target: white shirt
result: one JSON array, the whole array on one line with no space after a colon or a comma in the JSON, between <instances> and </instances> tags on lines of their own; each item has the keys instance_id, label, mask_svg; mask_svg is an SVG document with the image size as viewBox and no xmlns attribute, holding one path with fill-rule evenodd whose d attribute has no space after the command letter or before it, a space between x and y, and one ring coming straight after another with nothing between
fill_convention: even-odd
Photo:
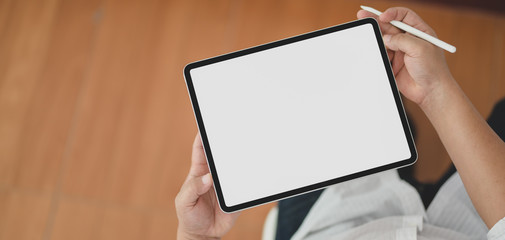
<instances>
[{"instance_id":1,"label":"white shirt","mask_svg":"<svg viewBox=\"0 0 505 240\"><path fill-rule=\"evenodd\" d=\"M474 208L457 172L443 185L427 209L425 209L418 192L411 185L400 179L396 170L391 170L331 186L324 191L309 212L304 221L292 239L385 239L455 239L459 240L472 239L505 240L505 218L501 220L489 231L486 226Z\"/></svg>"}]
</instances>

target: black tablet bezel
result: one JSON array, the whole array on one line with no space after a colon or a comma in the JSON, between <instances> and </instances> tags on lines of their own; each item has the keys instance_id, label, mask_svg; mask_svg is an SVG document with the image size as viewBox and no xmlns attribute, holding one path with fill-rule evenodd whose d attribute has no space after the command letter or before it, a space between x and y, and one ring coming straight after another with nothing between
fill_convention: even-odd
<instances>
[{"instance_id":1,"label":"black tablet bezel","mask_svg":"<svg viewBox=\"0 0 505 240\"><path fill-rule=\"evenodd\" d=\"M213 180L216 193L220 207L225 212L233 212L300 194L312 191L345 181L387 170L406 166L414 163L417 159L417 153L413 139L396 83L382 38L381 32L378 24L376 20L372 18L363 19L327 28L304 34L246 49L207 59L188 64L184 69L184 75L199 130L207 159L208 164ZM194 88L190 72L192 69L258 52L312 38L361 25L372 24L381 53L390 84L401 120L411 154L410 158L371 169L322 182L284 192L232 206L227 206L224 199L217 171L216 170L211 150Z\"/></svg>"}]
</instances>

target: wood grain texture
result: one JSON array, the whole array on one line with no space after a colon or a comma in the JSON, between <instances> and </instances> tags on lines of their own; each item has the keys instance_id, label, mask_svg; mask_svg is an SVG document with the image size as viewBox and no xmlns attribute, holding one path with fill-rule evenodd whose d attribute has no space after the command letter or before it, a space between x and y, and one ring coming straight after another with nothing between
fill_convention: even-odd
<instances>
[{"instance_id":1,"label":"wood grain texture","mask_svg":"<svg viewBox=\"0 0 505 240\"><path fill-rule=\"evenodd\" d=\"M0 37L0 141L0 186L12 186L16 180L20 165L20 155L23 151L22 139L29 136L24 136L25 123L34 93L40 75L44 68L44 64L48 51L47 47L49 43L55 15L57 11L57 1L48 1L44 3L39 1L14 1L4 6L9 10L8 19L3 20L3 27Z\"/></svg>"},{"instance_id":2,"label":"wood grain texture","mask_svg":"<svg viewBox=\"0 0 505 240\"><path fill-rule=\"evenodd\" d=\"M369 5L381 10L397 5L408 6L420 14L435 30L441 39L457 46L457 54L446 54L447 61L455 77L481 114L486 118L495 101L505 96L505 17L484 12L403 1L265 0L58 0L0 0L0 239L174 239L177 227L174 199L189 169L192 142L197 131L182 72L187 63L354 20L360 4ZM416 142L420 157L416 165L416 178L425 181L434 181L448 168L450 161L433 128L420 109L409 101L404 103L418 131ZM244 211L234 227L224 239L259 239L267 212L276 204L272 203Z\"/></svg>"},{"instance_id":3,"label":"wood grain texture","mask_svg":"<svg viewBox=\"0 0 505 240\"><path fill-rule=\"evenodd\" d=\"M10 190L0 189L0 239L16 239L23 240L42 239L46 221L50 211L50 207L51 195L48 193L30 192L15 190Z\"/></svg>"},{"instance_id":4,"label":"wood grain texture","mask_svg":"<svg viewBox=\"0 0 505 240\"><path fill-rule=\"evenodd\" d=\"M21 121L23 127L19 139L19 145L14 180L13 184L17 187L47 190L54 190L59 174L63 156L70 131L77 103L78 96L81 89L88 63L93 41L92 35L96 27L96 23L93 18L99 1L64 1L59 5L50 34L50 40L47 46L47 56L43 61L43 67L37 79L27 107L26 117Z\"/></svg>"},{"instance_id":5,"label":"wood grain texture","mask_svg":"<svg viewBox=\"0 0 505 240\"><path fill-rule=\"evenodd\" d=\"M59 240L72 239L78 240L97 239L99 236L99 230L103 223L105 207L97 206L91 202L79 199L63 198L59 200L52 222L49 226L50 230L45 237L47 239Z\"/></svg>"}]
</instances>

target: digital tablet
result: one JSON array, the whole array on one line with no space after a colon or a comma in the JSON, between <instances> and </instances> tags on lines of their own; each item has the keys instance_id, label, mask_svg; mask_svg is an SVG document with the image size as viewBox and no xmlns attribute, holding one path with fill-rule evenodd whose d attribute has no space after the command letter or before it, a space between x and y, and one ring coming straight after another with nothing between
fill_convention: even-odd
<instances>
[{"instance_id":1,"label":"digital tablet","mask_svg":"<svg viewBox=\"0 0 505 240\"><path fill-rule=\"evenodd\" d=\"M232 212L326 187L330 185L371 174L412 164L416 161L417 155L414 143L377 22L371 18L367 18L200 61L188 64L183 71L220 207L224 212Z\"/></svg>"}]
</instances>

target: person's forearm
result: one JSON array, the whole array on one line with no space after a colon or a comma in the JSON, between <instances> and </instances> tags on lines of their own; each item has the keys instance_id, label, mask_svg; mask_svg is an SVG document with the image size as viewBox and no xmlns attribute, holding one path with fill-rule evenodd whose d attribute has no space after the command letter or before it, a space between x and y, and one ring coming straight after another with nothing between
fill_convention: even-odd
<instances>
[{"instance_id":1,"label":"person's forearm","mask_svg":"<svg viewBox=\"0 0 505 240\"><path fill-rule=\"evenodd\" d=\"M186 234L182 234L178 233L177 235L177 239L180 240L218 240L221 238L216 238L201 236L192 235Z\"/></svg>"},{"instance_id":2,"label":"person's forearm","mask_svg":"<svg viewBox=\"0 0 505 240\"><path fill-rule=\"evenodd\" d=\"M490 228L498 221L505 216L505 144L495 133L475 109L454 80L451 79L442 83L420 106L431 121L460 175L467 191L475 207L486 224Z\"/></svg>"},{"instance_id":3,"label":"person's forearm","mask_svg":"<svg viewBox=\"0 0 505 240\"><path fill-rule=\"evenodd\" d=\"M198 235L190 234L183 231L178 228L177 233L177 240L219 240L220 238L215 237L211 237Z\"/></svg>"}]
</instances>

